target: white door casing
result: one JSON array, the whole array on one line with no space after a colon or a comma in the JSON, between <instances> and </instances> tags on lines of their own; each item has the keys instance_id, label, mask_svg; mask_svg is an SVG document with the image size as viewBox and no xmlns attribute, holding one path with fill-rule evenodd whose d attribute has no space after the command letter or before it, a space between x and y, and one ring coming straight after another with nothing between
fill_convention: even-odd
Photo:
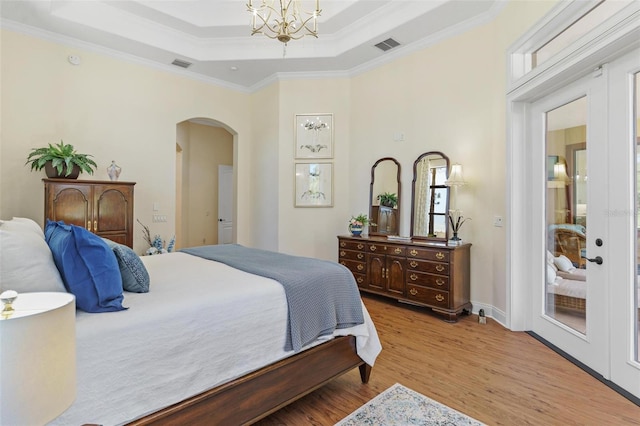
<instances>
[{"instance_id":1,"label":"white door casing","mask_svg":"<svg viewBox=\"0 0 640 426\"><path fill-rule=\"evenodd\" d=\"M233 243L233 167L226 165L219 165L218 172L218 244L228 244Z\"/></svg>"}]
</instances>

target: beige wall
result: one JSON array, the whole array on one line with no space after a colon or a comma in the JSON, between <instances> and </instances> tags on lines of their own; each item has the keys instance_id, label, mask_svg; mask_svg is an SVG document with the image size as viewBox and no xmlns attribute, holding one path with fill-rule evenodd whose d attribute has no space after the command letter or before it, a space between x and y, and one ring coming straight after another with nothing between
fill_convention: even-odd
<instances>
[{"instance_id":1,"label":"beige wall","mask_svg":"<svg viewBox=\"0 0 640 426\"><path fill-rule=\"evenodd\" d=\"M250 95L87 51L69 47L2 29L1 46L1 109L2 139L0 149L0 217L27 216L43 223L43 172L33 173L23 165L30 148L43 146L61 139L76 146L79 152L93 154L99 168L93 176L82 175L81 178L107 179L106 168L113 159L123 168L120 180L137 182L135 189L135 217L150 226L154 201L160 205L159 214L167 215L168 222L153 224L153 232L169 239L174 233L176 124L193 117L214 118L235 131L238 136L234 152L237 186L250 187L250 121L247 117ZM238 229L238 242L251 243L250 199L248 193L239 190L237 204L238 221L246 225ZM141 238L141 229L136 222L134 247L140 252L146 248ZM81 66L72 66L66 59L71 53L82 57Z\"/></svg>"},{"instance_id":2,"label":"beige wall","mask_svg":"<svg viewBox=\"0 0 640 426\"><path fill-rule=\"evenodd\" d=\"M158 201L169 222L159 225L156 232L166 235L174 233L175 191L175 143L182 137L176 124L193 117L211 118L225 124L234 138L233 156L236 168L237 226L238 243L327 259L337 259L337 234L346 234L349 217L368 210L370 170L377 158L393 156L402 164L402 203L401 234L409 234L412 162L423 152L437 150L446 153L453 162L461 163L469 185L459 190L458 205L471 220L462 228L461 237L472 243L472 302L506 309L506 261L505 228L493 228L493 215L505 216L505 136L506 48L552 7L555 2L510 2L496 20L355 77L281 81L251 95L5 30L1 31L2 137L0 152L0 217L27 216L42 222L42 175L22 166L30 148L63 139L94 155L100 167L94 178L106 180L106 168L113 159L123 168L121 180L136 181L136 217L150 223L153 202ZM332 208L293 208L293 122L295 113L334 113L334 199ZM82 57L82 65L74 67L65 60L70 53ZM137 226L135 248L144 248ZM404 133L405 141L393 142L395 133Z\"/></svg>"}]
</instances>

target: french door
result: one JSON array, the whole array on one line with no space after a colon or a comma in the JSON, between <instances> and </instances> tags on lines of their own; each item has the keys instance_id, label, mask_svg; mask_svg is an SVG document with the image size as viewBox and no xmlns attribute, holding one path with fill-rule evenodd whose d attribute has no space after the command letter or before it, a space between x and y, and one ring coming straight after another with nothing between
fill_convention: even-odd
<instances>
[{"instance_id":1,"label":"french door","mask_svg":"<svg viewBox=\"0 0 640 426\"><path fill-rule=\"evenodd\" d=\"M534 167L531 173L539 189L531 194L533 226L542 231L543 238L538 240L544 255L532 259L544 259L540 265L533 266L537 278L532 284L533 313L531 323L534 332L634 395L640 398L640 375L638 327L638 275L639 269L638 232L638 107L640 72L640 51L636 50L597 69L531 104L528 113L528 139L534 146L531 150Z\"/></svg>"}]
</instances>

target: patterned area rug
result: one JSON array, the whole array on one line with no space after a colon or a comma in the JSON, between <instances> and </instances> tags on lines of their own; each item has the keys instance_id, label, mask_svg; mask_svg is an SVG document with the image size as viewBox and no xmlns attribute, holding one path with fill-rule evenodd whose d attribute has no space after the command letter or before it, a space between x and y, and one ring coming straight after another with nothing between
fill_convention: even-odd
<instances>
[{"instance_id":1,"label":"patterned area rug","mask_svg":"<svg viewBox=\"0 0 640 426\"><path fill-rule=\"evenodd\" d=\"M359 426L363 425L380 426L397 426L420 425L455 426L464 425L483 426L484 424L470 417L397 383L386 390L339 422L335 426Z\"/></svg>"}]
</instances>

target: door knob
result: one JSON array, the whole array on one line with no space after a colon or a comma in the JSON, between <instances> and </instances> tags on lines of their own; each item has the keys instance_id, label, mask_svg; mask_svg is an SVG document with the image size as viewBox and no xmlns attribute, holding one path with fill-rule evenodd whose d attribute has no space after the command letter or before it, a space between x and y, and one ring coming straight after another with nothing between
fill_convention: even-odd
<instances>
[{"instance_id":1,"label":"door knob","mask_svg":"<svg viewBox=\"0 0 640 426\"><path fill-rule=\"evenodd\" d=\"M586 258L589 262L593 262L599 265L601 265L603 262L603 260L601 256L597 256L594 258Z\"/></svg>"}]
</instances>

